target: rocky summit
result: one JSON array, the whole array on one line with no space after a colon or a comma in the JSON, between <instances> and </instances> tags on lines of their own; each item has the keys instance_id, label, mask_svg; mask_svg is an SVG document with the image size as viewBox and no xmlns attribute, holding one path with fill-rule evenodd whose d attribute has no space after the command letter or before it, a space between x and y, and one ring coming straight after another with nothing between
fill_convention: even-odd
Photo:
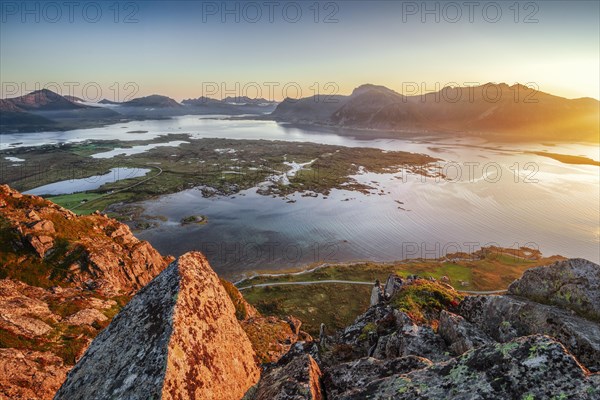
<instances>
[{"instance_id":1,"label":"rocky summit","mask_svg":"<svg viewBox=\"0 0 600 400\"><path fill-rule=\"evenodd\" d=\"M596 321L578 314L567 305L537 303L515 288L534 284L538 288L550 285L556 278L556 267L568 268L570 276L586 276L590 279L570 280L573 293L586 293L592 303L599 300L588 286L600 269L598 265L582 260L561 261L526 274L504 295L464 296L445 283L416 277L401 281L390 293L376 284L374 291L382 290L378 301L346 328L330 335L322 334L316 341L306 336L291 346L286 353L259 368L252 344L239 322L252 319L256 312L248 305L246 318L240 318L241 304L246 304L236 290L230 295L200 254L192 253L182 257L139 293L96 339L68 377L55 399L127 399L150 398L274 400L451 399L600 399L600 375L598 371L598 343L600 328Z\"/></svg>"},{"instance_id":2,"label":"rocky summit","mask_svg":"<svg viewBox=\"0 0 600 400\"><path fill-rule=\"evenodd\" d=\"M103 215L78 216L40 197L24 195L4 185L0 186L0 399L51 399L65 379L66 374L94 338L136 291L145 286L168 265L169 259L162 256L148 243L134 237L128 227Z\"/></svg>"},{"instance_id":3,"label":"rocky summit","mask_svg":"<svg viewBox=\"0 0 600 400\"><path fill-rule=\"evenodd\" d=\"M76 366L69 374L66 381L56 395L56 400L95 399L238 399L259 380L260 371L251 343L236 319L234 306L204 257L198 253L188 253L169 266L162 274L136 295L107 328L97 337Z\"/></svg>"},{"instance_id":4,"label":"rocky summit","mask_svg":"<svg viewBox=\"0 0 600 400\"><path fill-rule=\"evenodd\" d=\"M323 335L318 342L297 343L279 362L266 368L259 383L246 395L246 399L309 399L313 400L414 399L514 399L518 400L565 399L600 399L599 349L600 327L589 309L600 302L596 284L600 266L585 260L573 259L533 269L513 284L507 295L462 296L452 288L440 282L422 279L405 280L390 298L383 296L351 325L332 335Z\"/></svg>"}]
</instances>

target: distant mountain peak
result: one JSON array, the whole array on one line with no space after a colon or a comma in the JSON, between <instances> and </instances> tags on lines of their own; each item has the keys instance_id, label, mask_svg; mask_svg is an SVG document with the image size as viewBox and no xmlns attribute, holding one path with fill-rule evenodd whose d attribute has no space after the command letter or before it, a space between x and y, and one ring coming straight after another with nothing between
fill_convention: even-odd
<instances>
[{"instance_id":1,"label":"distant mountain peak","mask_svg":"<svg viewBox=\"0 0 600 400\"><path fill-rule=\"evenodd\" d=\"M364 84L354 89L351 96L356 96L369 91L375 91L388 94L397 95L401 95L393 90L381 85L369 84Z\"/></svg>"},{"instance_id":2,"label":"distant mountain peak","mask_svg":"<svg viewBox=\"0 0 600 400\"><path fill-rule=\"evenodd\" d=\"M168 108L172 108L181 107L182 105L175 100L169 97L161 95L155 94L147 96L138 98L122 103L124 105L128 106L145 107Z\"/></svg>"},{"instance_id":3,"label":"distant mountain peak","mask_svg":"<svg viewBox=\"0 0 600 400\"><path fill-rule=\"evenodd\" d=\"M568 99L540 91L533 87L518 83L513 84L488 82L477 86L447 86L436 92L406 96L380 85L366 84L357 87L350 96L337 96L334 102L320 102L311 97L281 102L271 115L274 120L361 129L406 132L436 132L452 134L459 132L479 135L483 134L520 140L535 138L542 138L546 140L578 140L598 142L598 101L593 99Z\"/></svg>"},{"instance_id":4,"label":"distant mountain peak","mask_svg":"<svg viewBox=\"0 0 600 400\"><path fill-rule=\"evenodd\" d=\"M112 101L105 98L97 102L100 104L108 104L110 105L121 104L120 102Z\"/></svg>"},{"instance_id":5,"label":"distant mountain peak","mask_svg":"<svg viewBox=\"0 0 600 400\"><path fill-rule=\"evenodd\" d=\"M19 97L5 99L5 102L9 102L21 109L29 111L69 110L89 107L82 104L78 104L72 101L68 98L48 89L40 89Z\"/></svg>"}]
</instances>

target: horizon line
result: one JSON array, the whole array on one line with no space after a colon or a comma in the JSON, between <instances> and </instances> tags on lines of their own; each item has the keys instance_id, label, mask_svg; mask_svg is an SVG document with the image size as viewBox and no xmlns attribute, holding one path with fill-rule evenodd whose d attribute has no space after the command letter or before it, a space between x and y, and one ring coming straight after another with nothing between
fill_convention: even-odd
<instances>
[{"instance_id":1,"label":"horizon line","mask_svg":"<svg viewBox=\"0 0 600 400\"><path fill-rule=\"evenodd\" d=\"M289 99L296 100L318 96L351 96L353 92L359 88L366 86L380 87L394 92L405 97L413 97L422 96L433 93L438 93L444 90L451 89L472 89L487 86L505 86L509 88L520 86L534 91L569 100L577 100L588 99L600 101L600 98L590 96L572 97L567 97L550 92L541 90L518 82L510 85L505 82L492 82L490 81L485 83L471 82L476 84L461 86L447 85L435 90L423 91L416 93L406 94L402 92L381 84L368 83L364 83L357 86L349 93L337 93L333 94L319 93L315 95L296 97L283 97L279 100L262 96L253 96L240 93L233 96L231 92L222 93L226 96L217 97L213 97L203 94L197 97L180 97L182 100L177 100L178 96L174 96L157 92L136 96L122 101L113 101L116 103L124 103L135 99L153 96L159 96L166 97L180 103L187 100L195 100L201 98L212 100L222 101L227 98L236 98L247 97L252 100L263 99L267 101L281 103ZM25 93L16 94L11 97L2 97L0 100L9 100L33 94L37 92L48 91L63 97L73 97L80 98L86 102L93 103L108 99L104 97L89 101L76 94L53 90L47 87L32 90ZM49 87L56 89L57 85L53 81ZM414 84L418 86L419 82L405 82L402 84ZM535 82L527 82L531 84ZM420 83L425 85L425 82Z\"/></svg>"}]
</instances>

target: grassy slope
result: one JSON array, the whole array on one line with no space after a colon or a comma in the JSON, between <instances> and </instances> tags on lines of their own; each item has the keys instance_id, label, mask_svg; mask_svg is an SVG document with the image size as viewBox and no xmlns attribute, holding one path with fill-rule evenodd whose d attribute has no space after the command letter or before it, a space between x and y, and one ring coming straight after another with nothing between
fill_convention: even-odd
<instances>
[{"instance_id":1,"label":"grassy slope","mask_svg":"<svg viewBox=\"0 0 600 400\"><path fill-rule=\"evenodd\" d=\"M332 284L325 285L295 286L283 286L248 289L243 292L244 297L262 313L266 315L275 315L283 318L288 315L293 315L303 322L302 329L314 336L318 336L319 328L321 323L326 323L328 329L339 329L350 324L357 316L368 308L371 287L367 286Z\"/></svg>"},{"instance_id":2,"label":"grassy slope","mask_svg":"<svg viewBox=\"0 0 600 400\"><path fill-rule=\"evenodd\" d=\"M511 282L520 277L525 270L540 265L547 265L563 257L537 257L528 261L496 249L496 251L479 253L476 258L451 262L442 260L436 261L413 261L389 264L366 263L351 265L334 265L303 274L276 276L278 277L257 277L241 282L239 287L245 287L260 283L312 281L327 280L374 281L378 279L384 282L391 273L403 276L416 274L424 277L431 276L438 279L445 275L450 279L450 283L459 290L476 290L481 291L505 289ZM317 334L321 323L325 323L330 329L340 329L347 325L368 308L371 290L371 286L336 284L321 284L317 285L260 287L243 290L244 297L262 313L282 316L292 314L304 321L306 332Z\"/></svg>"}]
</instances>

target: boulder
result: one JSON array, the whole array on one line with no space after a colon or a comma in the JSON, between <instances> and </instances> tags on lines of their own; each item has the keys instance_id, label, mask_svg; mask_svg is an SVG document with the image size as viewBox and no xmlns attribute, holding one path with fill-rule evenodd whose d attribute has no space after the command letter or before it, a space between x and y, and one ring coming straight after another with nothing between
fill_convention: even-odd
<instances>
[{"instance_id":1,"label":"boulder","mask_svg":"<svg viewBox=\"0 0 600 400\"><path fill-rule=\"evenodd\" d=\"M66 322L71 325L75 325L79 326L84 325L91 325L96 322L103 322L109 319L102 313L96 309L83 309L70 316L66 319Z\"/></svg>"},{"instance_id":2,"label":"boulder","mask_svg":"<svg viewBox=\"0 0 600 400\"><path fill-rule=\"evenodd\" d=\"M100 399L174 399L239 400L258 380L261 374L250 342L236 319L234 306L205 258L199 253L187 253L172 264L133 298L104 331L97 336L84 355L69 374L65 382L56 395L55 400Z\"/></svg>"},{"instance_id":3,"label":"boulder","mask_svg":"<svg viewBox=\"0 0 600 400\"><path fill-rule=\"evenodd\" d=\"M552 265L533 268L525 271L522 277L511 284L508 290L510 294L521 296L540 303L554 305L573 310L583 317L600 322L600 265L583 259L576 258L556 262Z\"/></svg>"},{"instance_id":4,"label":"boulder","mask_svg":"<svg viewBox=\"0 0 600 400\"><path fill-rule=\"evenodd\" d=\"M37 222L33 223L30 227L32 231L36 232L40 232L55 233L55 230L53 222L48 220L37 220Z\"/></svg>"},{"instance_id":5,"label":"boulder","mask_svg":"<svg viewBox=\"0 0 600 400\"><path fill-rule=\"evenodd\" d=\"M475 326L467 321L462 317L444 310L441 313L438 329L438 333L445 341L450 351L455 355L460 355L474 348L493 342L491 338Z\"/></svg>"},{"instance_id":6,"label":"boulder","mask_svg":"<svg viewBox=\"0 0 600 400\"><path fill-rule=\"evenodd\" d=\"M352 394L359 391L373 381L394 375L406 373L414 370L428 367L432 365L431 361L422 357L412 356L406 356L393 359L381 360L370 357L362 358L354 361L338 364L327 369L323 379L324 385L327 389L327 393L328 399L334 399Z\"/></svg>"},{"instance_id":7,"label":"boulder","mask_svg":"<svg viewBox=\"0 0 600 400\"><path fill-rule=\"evenodd\" d=\"M54 238L44 235L37 236L31 235L27 235L27 239L29 243L40 257L43 258L49 250L53 248L54 244Z\"/></svg>"},{"instance_id":8,"label":"boulder","mask_svg":"<svg viewBox=\"0 0 600 400\"><path fill-rule=\"evenodd\" d=\"M588 368L592 371L600 371L600 325L575 315L570 312L557 307L540 304L526 299L509 296L469 296L460 304L458 312L467 320L476 326L496 341L507 342L517 337L535 334L541 334L551 336L563 344Z\"/></svg>"},{"instance_id":9,"label":"boulder","mask_svg":"<svg viewBox=\"0 0 600 400\"><path fill-rule=\"evenodd\" d=\"M243 400L321 400L325 399L321 383L322 373L316 361L308 354L298 354L297 356L288 358L281 361L274 366L266 370L261 379L259 384L248 392Z\"/></svg>"},{"instance_id":10,"label":"boulder","mask_svg":"<svg viewBox=\"0 0 600 400\"><path fill-rule=\"evenodd\" d=\"M365 399L380 400L447 399L568 399L595 400L599 398L598 384L600 376L596 374L591 376L561 344L548 337L536 335L517 339L506 344L488 344L449 361L405 374L395 375L373 381L365 387L349 395L338 397L338 399L353 400Z\"/></svg>"}]
</instances>

